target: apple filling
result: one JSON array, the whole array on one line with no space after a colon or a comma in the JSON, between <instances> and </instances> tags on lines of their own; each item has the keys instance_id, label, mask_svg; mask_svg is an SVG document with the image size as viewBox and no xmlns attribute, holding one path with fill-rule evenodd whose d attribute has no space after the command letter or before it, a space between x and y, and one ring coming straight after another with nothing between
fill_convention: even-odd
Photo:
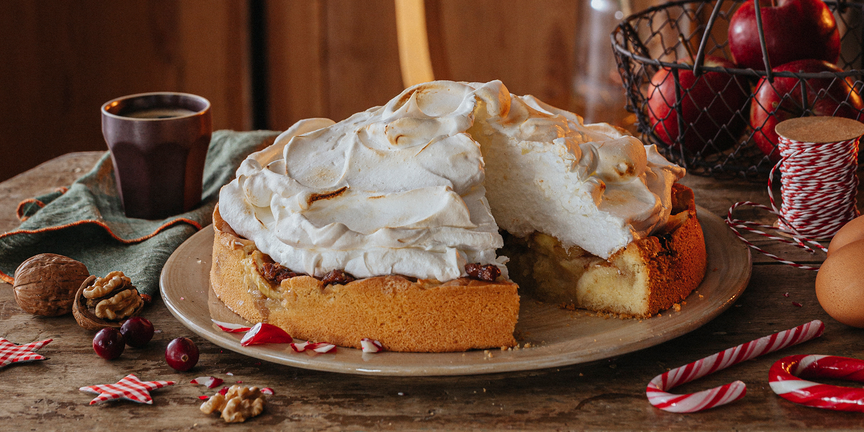
<instances>
[{"instance_id":1,"label":"apple filling","mask_svg":"<svg viewBox=\"0 0 864 432\"><path fill-rule=\"evenodd\" d=\"M522 239L511 236L505 239L511 261L508 265L512 277L524 292L529 293L539 300L570 309L579 308L628 316L646 317L671 307L685 298L701 282L705 269L705 249L701 229L695 216L695 207L692 200L692 191L676 185L673 195L674 205L672 215L662 231L634 242L605 260L576 246L566 248L555 238L537 231Z\"/></svg>"}]
</instances>

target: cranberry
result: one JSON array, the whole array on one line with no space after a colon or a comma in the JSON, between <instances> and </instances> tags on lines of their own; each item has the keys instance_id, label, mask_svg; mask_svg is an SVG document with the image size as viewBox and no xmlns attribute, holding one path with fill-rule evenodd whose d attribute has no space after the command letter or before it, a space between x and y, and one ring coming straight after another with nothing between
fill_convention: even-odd
<instances>
[{"instance_id":1,"label":"cranberry","mask_svg":"<svg viewBox=\"0 0 864 432\"><path fill-rule=\"evenodd\" d=\"M125 340L119 329L111 327L106 327L101 330L94 336L93 343L93 348L97 355L105 359L110 360L117 358L123 353L125 346Z\"/></svg>"},{"instance_id":2,"label":"cranberry","mask_svg":"<svg viewBox=\"0 0 864 432\"><path fill-rule=\"evenodd\" d=\"M170 367L178 371L187 371L196 365L199 357L199 353L198 349L192 340L188 338L182 337L172 340L168 345L165 353L166 361Z\"/></svg>"},{"instance_id":3,"label":"cranberry","mask_svg":"<svg viewBox=\"0 0 864 432\"><path fill-rule=\"evenodd\" d=\"M151 322L145 318L141 317L132 317L121 325L120 331L123 335L127 345L137 348L143 347L145 345L151 340L154 334L154 328Z\"/></svg>"}]
</instances>

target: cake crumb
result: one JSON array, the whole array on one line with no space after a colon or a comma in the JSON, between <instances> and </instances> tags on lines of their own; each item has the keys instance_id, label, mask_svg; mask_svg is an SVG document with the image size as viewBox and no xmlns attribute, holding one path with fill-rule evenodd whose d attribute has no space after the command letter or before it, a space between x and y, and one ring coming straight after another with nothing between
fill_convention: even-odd
<instances>
[{"instance_id":1,"label":"cake crumb","mask_svg":"<svg viewBox=\"0 0 864 432\"><path fill-rule=\"evenodd\" d=\"M680 312L682 308L681 309L681 304L677 303L673 305L673 309L677 312Z\"/></svg>"}]
</instances>

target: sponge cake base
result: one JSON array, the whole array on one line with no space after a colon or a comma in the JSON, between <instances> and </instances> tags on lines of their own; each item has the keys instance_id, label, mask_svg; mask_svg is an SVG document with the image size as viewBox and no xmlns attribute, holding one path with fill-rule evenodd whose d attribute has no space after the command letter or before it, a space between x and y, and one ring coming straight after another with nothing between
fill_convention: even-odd
<instances>
[{"instance_id":1,"label":"sponge cake base","mask_svg":"<svg viewBox=\"0 0 864 432\"><path fill-rule=\"evenodd\" d=\"M267 322L282 328L294 337L311 341L328 342L341 346L359 348L362 338L378 340L386 350L412 352L447 352L489 348L511 347L516 344L513 334L519 313L519 297L516 283L500 279L492 282L461 278L441 283L436 280L418 280L397 275L390 275L357 280L344 285L332 284L326 286L319 280L309 276L296 276L275 285L264 278L258 268L264 256L252 242L237 235L221 217L217 208L213 216L215 233L210 281L214 292L226 306L250 322Z\"/></svg>"}]
</instances>

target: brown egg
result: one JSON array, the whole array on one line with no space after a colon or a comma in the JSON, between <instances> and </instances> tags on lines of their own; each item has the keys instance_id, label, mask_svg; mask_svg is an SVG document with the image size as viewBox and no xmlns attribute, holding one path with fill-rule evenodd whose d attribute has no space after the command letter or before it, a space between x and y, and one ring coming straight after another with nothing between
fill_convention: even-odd
<instances>
[{"instance_id":1,"label":"brown egg","mask_svg":"<svg viewBox=\"0 0 864 432\"><path fill-rule=\"evenodd\" d=\"M864 240L859 240L848 244L836 250L829 258L825 260L818 272L815 284L815 291L819 302L823 309L833 318L842 323L856 327L864 327Z\"/></svg>"},{"instance_id":2,"label":"brown egg","mask_svg":"<svg viewBox=\"0 0 864 432\"><path fill-rule=\"evenodd\" d=\"M834 236L829 245L827 254L830 256L834 252L844 246L855 241L864 239L864 216L860 216L845 224Z\"/></svg>"}]
</instances>

